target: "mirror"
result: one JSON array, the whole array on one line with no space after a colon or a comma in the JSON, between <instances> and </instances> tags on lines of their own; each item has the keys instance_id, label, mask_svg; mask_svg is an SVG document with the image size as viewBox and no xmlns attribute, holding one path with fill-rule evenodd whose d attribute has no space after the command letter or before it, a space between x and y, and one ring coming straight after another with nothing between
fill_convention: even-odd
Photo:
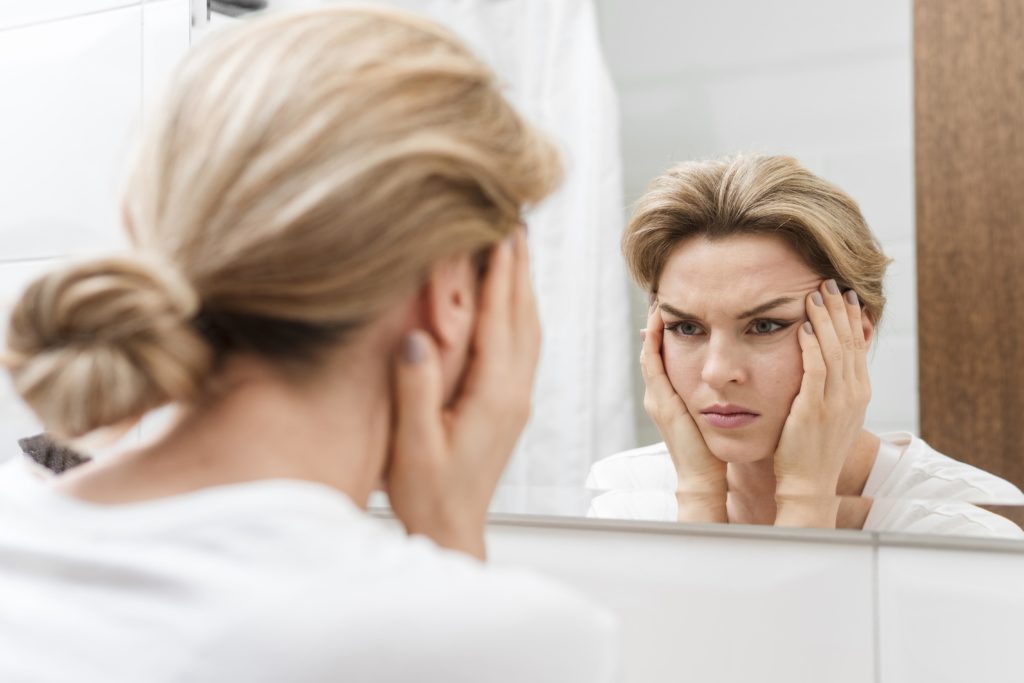
<instances>
[{"instance_id":1,"label":"mirror","mask_svg":"<svg viewBox=\"0 0 1024 683\"><path fill-rule=\"evenodd\" d=\"M839 495L797 495L794 526L821 526L822 515L840 528L1019 538L1016 508L1024 499L1015 484L940 454L919 438L916 331L912 9L910 0L824 5L809 0L769 5L748 0L714 3L599 0L567 3L526 18L510 3L455 9L442 3L395 0L386 3L425 13L461 34L508 84L510 99L563 143L568 171L564 190L533 215L531 239L546 345L538 375L535 415L492 506L494 512L644 521L724 521L767 525L784 515L774 503L771 458L754 468L740 452L729 465L728 497L689 488L653 421L645 413L637 331L646 327L650 294L628 281L618 245L624 217L656 177L678 162L755 154L792 156L810 173L837 186L854 200L890 264L884 278L885 309L881 324L869 331L870 402L867 406L859 467L844 465ZM730 265L731 251L719 248L675 269L691 276L672 292L693 307L722 295L707 280ZM663 365L673 387L701 382L687 380L707 368L699 363L679 367L690 351L670 357L666 330ZM735 425L699 424L709 448L746 438L724 433ZM776 395L755 390L735 392L757 403L765 422ZM317 1L269 0L270 10L301 8ZM771 276L742 293L748 299L772 288ZM798 320L782 343L798 354ZM748 381L780 382L779 375L762 371ZM579 222L591 229L589 238L574 233ZM740 416L712 414L720 422L736 422ZM789 317L807 318L799 302ZM756 246L755 261L772 253ZM700 263L713 263L696 282ZM702 508L710 495L717 514ZM662 286L673 268L666 262Z\"/></svg>"},{"instance_id":2,"label":"mirror","mask_svg":"<svg viewBox=\"0 0 1024 683\"><path fill-rule=\"evenodd\" d=\"M873 330L868 357L871 392L863 427L883 439L874 443L856 485L837 496L803 495L796 501L810 516L833 509L837 526L875 530L1013 537L1020 532L1015 505L1024 503L1019 484L962 467L933 450L919 439L916 326L912 27L910 0L879 0L851 5L800 0L770 6L750 0L728 0L718 3L597 0L548 3L529 16L515 3L485 3L474 6L416 0L391 0L388 4L428 14L458 32L504 78L511 99L565 148L566 180L560 192L530 215L531 245L546 343L537 380L534 415L493 504L496 513L649 521L709 521L698 505L710 491L683 490L675 461L643 407L644 381L640 372L638 331L647 325L649 294L628 280L619 242L626 215L654 178L679 161L716 159L739 154L788 155L853 198L891 263L885 276L886 303L883 323ZM771 491L716 502L734 523L771 524L776 514ZM264 2L216 2L209 29L240 20ZM329 0L267 0L269 12L316 5ZM797 322L787 343L796 349Z\"/></svg>"}]
</instances>

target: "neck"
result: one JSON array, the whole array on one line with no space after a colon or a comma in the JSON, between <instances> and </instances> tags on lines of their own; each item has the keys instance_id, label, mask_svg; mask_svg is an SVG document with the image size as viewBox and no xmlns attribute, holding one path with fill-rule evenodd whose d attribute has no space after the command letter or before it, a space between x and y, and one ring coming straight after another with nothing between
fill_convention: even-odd
<instances>
[{"instance_id":1,"label":"neck","mask_svg":"<svg viewBox=\"0 0 1024 683\"><path fill-rule=\"evenodd\" d=\"M207 487L268 479L297 479L328 485L348 495L358 506L365 507L369 495L379 484L385 465L391 414L388 365L379 353L362 353L357 349L346 349L345 354L329 361L316 371L316 379L292 381L268 364L254 359L237 359L226 365L217 391L201 405L183 411L174 426L154 444L86 467L61 480L60 486L77 497L101 503L131 502L185 493Z\"/></svg>"},{"instance_id":2,"label":"neck","mask_svg":"<svg viewBox=\"0 0 1024 683\"><path fill-rule=\"evenodd\" d=\"M741 523L773 524L776 512L774 496L776 484L773 461L771 457L749 463L730 463L727 468L727 476L729 495L729 511L730 521ZM879 446L879 438L867 430L862 430L845 458L836 489L838 496L860 496L876 459Z\"/></svg>"}]
</instances>

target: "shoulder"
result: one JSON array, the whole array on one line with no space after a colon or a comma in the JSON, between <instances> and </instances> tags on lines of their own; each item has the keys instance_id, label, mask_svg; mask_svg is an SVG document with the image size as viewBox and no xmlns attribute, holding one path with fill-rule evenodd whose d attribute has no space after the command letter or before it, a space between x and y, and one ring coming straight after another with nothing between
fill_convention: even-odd
<instances>
[{"instance_id":1,"label":"shoulder","mask_svg":"<svg viewBox=\"0 0 1024 683\"><path fill-rule=\"evenodd\" d=\"M412 537L402 548L390 548L388 561L369 555L360 571L320 572L239 624L239 628L208 646L203 660L204 676L212 664L237 679L256 681L287 680L373 680L382 682L424 680L552 683L571 680L612 681L618 666L617 628L610 613L574 591L532 573L489 566L461 554L443 550L423 538ZM259 661L249 665L252 650L266 653Z\"/></svg>"},{"instance_id":2,"label":"shoulder","mask_svg":"<svg viewBox=\"0 0 1024 683\"><path fill-rule=\"evenodd\" d=\"M900 461L890 476L883 494L895 497L968 501L976 503L999 503L1018 504L1024 501L1024 493L1013 484L993 474L938 452L922 439L908 434L882 435L883 441L905 445Z\"/></svg>"},{"instance_id":3,"label":"shoulder","mask_svg":"<svg viewBox=\"0 0 1024 683\"><path fill-rule=\"evenodd\" d=\"M601 459L592 465L586 483L586 488L610 490L618 489L663 490L674 491L677 485L677 475L665 442L661 442L648 446L622 451Z\"/></svg>"},{"instance_id":4,"label":"shoulder","mask_svg":"<svg viewBox=\"0 0 1024 683\"><path fill-rule=\"evenodd\" d=\"M876 502L864 526L864 530L879 531L893 531L905 533L920 533L951 536L965 536L995 538L1024 539L1024 531L1010 520L997 514L963 501L943 501L912 499L889 499Z\"/></svg>"}]
</instances>

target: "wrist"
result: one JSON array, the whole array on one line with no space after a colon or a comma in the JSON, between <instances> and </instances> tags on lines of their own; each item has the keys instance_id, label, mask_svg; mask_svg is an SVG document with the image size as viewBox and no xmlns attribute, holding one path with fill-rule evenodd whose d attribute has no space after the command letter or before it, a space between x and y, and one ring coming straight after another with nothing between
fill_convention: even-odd
<instances>
[{"instance_id":1,"label":"wrist","mask_svg":"<svg viewBox=\"0 0 1024 683\"><path fill-rule=\"evenodd\" d=\"M728 523L727 503L727 492L723 491L714 493L677 491L676 495L677 507L677 521L686 522Z\"/></svg>"},{"instance_id":2,"label":"wrist","mask_svg":"<svg viewBox=\"0 0 1024 683\"><path fill-rule=\"evenodd\" d=\"M781 498L777 497L775 526L786 527L811 528L835 528L841 499L833 494L826 496L785 496Z\"/></svg>"},{"instance_id":3,"label":"wrist","mask_svg":"<svg viewBox=\"0 0 1024 683\"><path fill-rule=\"evenodd\" d=\"M487 517L468 514L459 515L454 511L437 510L431 514L418 516L416 520L403 521L408 534L425 536L441 547L469 554L481 560L486 560L486 548L484 538Z\"/></svg>"},{"instance_id":4,"label":"wrist","mask_svg":"<svg viewBox=\"0 0 1024 683\"><path fill-rule=\"evenodd\" d=\"M777 502L783 502L790 499L833 498L836 494L838 483L838 477L827 476L815 478L787 475L777 475L775 497Z\"/></svg>"}]
</instances>

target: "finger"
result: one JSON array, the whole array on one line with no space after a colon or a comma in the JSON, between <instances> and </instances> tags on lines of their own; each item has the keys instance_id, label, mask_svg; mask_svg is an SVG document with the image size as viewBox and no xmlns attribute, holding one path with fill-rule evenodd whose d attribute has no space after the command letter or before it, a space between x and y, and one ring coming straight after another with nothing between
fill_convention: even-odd
<instances>
[{"instance_id":1,"label":"finger","mask_svg":"<svg viewBox=\"0 0 1024 683\"><path fill-rule=\"evenodd\" d=\"M808 295L806 302L807 313L826 369L825 390L839 389L843 385L844 369L844 351L839 340L830 314L825 306L824 297L819 289Z\"/></svg>"},{"instance_id":2,"label":"finger","mask_svg":"<svg viewBox=\"0 0 1024 683\"><path fill-rule=\"evenodd\" d=\"M801 325L798 336L802 356L803 368L803 374L798 399L802 398L818 403L824 399L827 370L819 341L813 330L810 322L806 322Z\"/></svg>"},{"instance_id":3,"label":"finger","mask_svg":"<svg viewBox=\"0 0 1024 683\"><path fill-rule=\"evenodd\" d=\"M656 307L651 313L648 319L646 331L641 357L642 374L647 388L659 403L675 400L677 396L666 374L661 352L664 330L664 323Z\"/></svg>"},{"instance_id":4,"label":"finger","mask_svg":"<svg viewBox=\"0 0 1024 683\"><path fill-rule=\"evenodd\" d=\"M492 348L496 345L503 345L508 338L512 304L513 286L515 275L515 267L513 250L510 240L506 239L496 245L492 250L483 284L481 288L480 312L476 338L478 348Z\"/></svg>"},{"instance_id":5,"label":"finger","mask_svg":"<svg viewBox=\"0 0 1024 683\"><path fill-rule=\"evenodd\" d=\"M843 370L844 376L849 382L855 378L855 343L850 325L848 308L835 279L829 279L823 284L822 291L826 308L829 312L838 339L843 352Z\"/></svg>"},{"instance_id":6,"label":"finger","mask_svg":"<svg viewBox=\"0 0 1024 683\"><path fill-rule=\"evenodd\" d=\"M844 298L846 306L854 344L855 356L854 362L855 376L860 382L868 379L867 353L867 341L864 334L863 313L858 296L854 290L850 290L845 293Z\"/></svg>"},{"instance_id":7,"label":"finger","mask_svg":"<svg viewBox=\"0 0 1024 683\"><path fill-rule=\"evenodd\" d=\"M488 385L488 378L496 371L493 359L506 359L510 356L511 340L511 301L515 271L513 251L509 240L504 240L493 247L489 256L487 269L480 290L477 323L474 331L469 354L470 365L464 377L459 401L480 391Z\"/></svg>"},{"instance_id":8,"label":"finger","mask_svg":"<svg viewBox=\"0 0 1024 683\"><path fill-rule=\"evenodd\" d=\"M430 336L420 330L413 330L402 339L395 363L395 426L393 440L392 463L397 459L428 459L442 456L446 437L443 419L443 383L438 352Z\"/></svg>"},{"instance_id":9,"label":"finger","mask_svg":"<svg viewBox=\"0 0 1024 683\"><path fill-rule=\"evenodd\" d=\"M541 330L536 301L530 269L528 241L525 228L521 227L516 230L515 236L514 257L515 271L513 315L509 332L517 342L517 346L522 346L520 358L528 364L531 374L537 362L539 354Z\"/></svg>"}]
</instances>

